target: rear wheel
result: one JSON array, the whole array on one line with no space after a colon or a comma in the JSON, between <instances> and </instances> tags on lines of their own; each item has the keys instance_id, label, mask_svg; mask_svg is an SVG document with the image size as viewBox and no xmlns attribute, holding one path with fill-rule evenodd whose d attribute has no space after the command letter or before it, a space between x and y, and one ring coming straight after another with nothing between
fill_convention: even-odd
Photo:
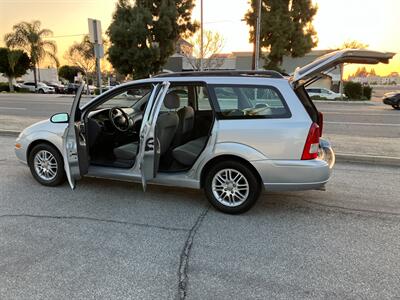
<instances>
[{"instance_id":1,"label":"rear wheel","mask_svg":"<svg viewBox=\"0 0 400 300\"><path fill-rule=\"evenodd\" d=\"M48 144L41 143L37 145L33 148L29 154L28 161L29 166L32 174L35 179L40 183L47 186L56 186L62 184L65 180L65 174L64 169L63 158L55 147Z\"/></svg>"},{"instance_id":2,"label":"rear wheel","mask_svg":"<svg viewBox=\"0 0 400 300\"><path fill-rule=\"evenodd\" d=\"M397 104L392 105L393 108L397 110L400 110L400 101L398 102L397 103Z\"/></svg>"},{"instance_id":3,"label":"rear wheel","mask_svg":"<svg viewBox=\"0 0 400 300\"><path fill-rule=\"evenodd\" d=\"M260 184L255 174L250 169L240 162L234 161L224 161L218 163L211 168L205 178L205 192L211 204L219 210L225 213L234 214L239 214L247 211L254 205L260 193Z\"/></svg>"},{"instance_id":4,"label":"rear wheel","mask_svg":"<svg viewBox=\"0 0 400 300\"><path fill-rule=\"evenodd\" d=\"M37 91L41 94L44 94L44 90L43 89L39 89L39 91Z\"/></svg>"}]
</instances>

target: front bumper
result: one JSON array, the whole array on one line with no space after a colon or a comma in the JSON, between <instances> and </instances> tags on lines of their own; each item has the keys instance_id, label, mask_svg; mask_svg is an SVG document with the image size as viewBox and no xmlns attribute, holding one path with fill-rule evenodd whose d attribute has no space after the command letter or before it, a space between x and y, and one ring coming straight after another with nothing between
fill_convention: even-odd
<instances>
[{"instance_id":1,"label":"front bumper","mask_svg":"<svg viewBox=\"0 0 400 300\"><path fill-rule=\"evenodd\" d=\"M15 148L14 146L15 154L16 156L19 161L25 164L27 164L27 159L26 154L27 150L26 148L27 146L25 142L19 137L18 137L15 142Z\"/></svg>"},{"instance_id":2,"label":"front bumper","mask_svg":"<svg viewBox=\"0 0 400 300\"><path fill-rule=\"evenodd\" d=\"M395 99L393 98L384 98L383 101L384 104L388 105L392 105L396 104Z\"/></svg>"}]
</instances>

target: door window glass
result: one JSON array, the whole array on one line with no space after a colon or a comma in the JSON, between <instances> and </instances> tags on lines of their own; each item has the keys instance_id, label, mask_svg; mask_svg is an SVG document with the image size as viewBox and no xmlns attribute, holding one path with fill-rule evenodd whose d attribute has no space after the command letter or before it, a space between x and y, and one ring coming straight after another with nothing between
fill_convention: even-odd
<instances>
[{"instance_id":1,"label":"door window glass","mask_svg":"<svg viewBox=\"0 0 400 300\"><path fill-rule=\"evenodd\" d=\"M269 86L257 86L235 85L214 85L212 89L215 95L218 105L217 112L221 118L289 118L291 115L288 107L281 94L276 88Z\"/></svg>"},{"instance_id":2,"label":"door window glass","mask_svg":"<svg viewBox=\"0 0 400 300\"><path fill-rule=\"evenodd\" d=\"M208 110L206 111L212 110L210 103L208 92L206 88L202 86L196 86L197 104L197 109L200 110Z\"/></svg>"}]
</instances>

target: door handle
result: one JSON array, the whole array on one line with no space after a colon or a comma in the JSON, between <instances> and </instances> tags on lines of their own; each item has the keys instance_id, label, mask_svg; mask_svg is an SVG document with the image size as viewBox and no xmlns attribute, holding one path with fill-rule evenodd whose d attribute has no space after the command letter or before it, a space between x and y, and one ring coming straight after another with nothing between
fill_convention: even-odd
<instances>
[{"instance_id":1,"label":"door handle","mask_svg":"<svg viewBox=\"0 0 400 300\"><path fill-rule=\"evenodd\" d=\"M145 146L145 151L150 151L154 150L154 138L150 138L146 141Z\"/></svg>"}]
</instances>

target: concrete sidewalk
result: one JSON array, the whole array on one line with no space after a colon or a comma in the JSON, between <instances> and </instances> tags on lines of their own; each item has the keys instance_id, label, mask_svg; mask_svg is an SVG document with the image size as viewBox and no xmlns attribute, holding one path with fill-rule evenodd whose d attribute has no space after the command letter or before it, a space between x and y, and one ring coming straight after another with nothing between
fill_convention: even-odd
<instances>
[{"instance_id":1,"label":"concrete sidewalk","mask_svg":"<svg viewBox=\"0 0 400 300\"><path fill-rule=\"evenodd\" d=\"M337 156L337 161L369 163L385 165L393 165L400 166L400 138L382 138L364 137L334 134L329 134L325 136L331 143ZM17 136L19 132L28 126L43 119L44 118L31 118L4 115L0 115L0 134L5 135Z\"/></svg>"}]
</instances>

